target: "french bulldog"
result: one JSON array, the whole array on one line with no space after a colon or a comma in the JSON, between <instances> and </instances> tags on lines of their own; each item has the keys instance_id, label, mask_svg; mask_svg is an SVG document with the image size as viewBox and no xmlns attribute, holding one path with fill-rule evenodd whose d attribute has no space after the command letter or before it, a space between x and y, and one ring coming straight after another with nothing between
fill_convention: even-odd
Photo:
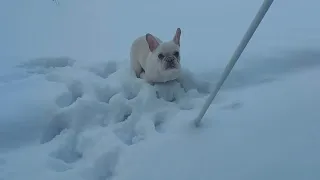
<instances>
[{"instance_id":1,"label":"french bulldog","mask_svg":"<svg viewBox=\"0 0 320 180\"><path fill-rule=\"evenodd\" d=\"M159 38L149 33L136 39L132 44L130 53L130 57L131 67L135 73L136 77L143 79L152 84L157 83L164 83L170 81L179 79L181 66L180 63L180 43L181 29L177 27L174 37L170 41L162 42Z\"/></svg>"}]
</instances>

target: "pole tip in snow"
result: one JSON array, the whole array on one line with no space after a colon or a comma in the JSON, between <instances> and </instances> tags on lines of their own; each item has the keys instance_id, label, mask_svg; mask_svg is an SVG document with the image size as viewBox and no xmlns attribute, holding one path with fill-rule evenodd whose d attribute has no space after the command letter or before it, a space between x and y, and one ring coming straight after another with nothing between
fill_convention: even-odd
<instances>
[{"instance_id":1,"label":"pole tip in snow","mask_svg":"<svg viewBox=\"0 0 320 180\"><path fill-rule=\"evenodd\" d=\"M198 116L193 122L193 123L196 128L199 128L201 125L201 118L200 120Z\"/></svg>"}]
</instances>

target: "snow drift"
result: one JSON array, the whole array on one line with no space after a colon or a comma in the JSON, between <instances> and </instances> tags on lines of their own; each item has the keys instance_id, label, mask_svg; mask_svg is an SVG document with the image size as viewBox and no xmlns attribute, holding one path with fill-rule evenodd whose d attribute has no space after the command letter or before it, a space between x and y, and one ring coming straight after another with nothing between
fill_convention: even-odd
<instances>
[{"instance_id":1,"label":"snow drift","mask_svg":"<svg viewBox=\"0 0 320 180\"><path fill-rule=\"evenodd\" d=\"M313 79L319 75L318 64L297 68L301 65L286 66L288 74L266 82L269 73L254 74L250 69L236 71L212 105L205 117L203 126L198 129L191 127L191 121L196 117L215 81L206 81L205 77L210 78L213 73L193 74L185 68L180 81L152 86L133 76L126 62L109 62L84 66L68 58L50 63L53 58L42 58L42 60L32 60L19 66L20 71L29 74L22 79L20 77L1 86L2 94L6 94L7 102L1 114L1 135L0 178L8 180L25 178L32 179L133 179L232 179L236 178L247 179L316 179L320 176L318 169L320 160L316 153L320 150L318 127L320 115L318 111L320 97L317 93L320 89L319 84ZM237 78L247 80L234 85ZM304 64L314 64L305 59ZM291 71L292 68L301 71ZM14 76L2 76L10 78Z\"/></svg>"}]
</instances>

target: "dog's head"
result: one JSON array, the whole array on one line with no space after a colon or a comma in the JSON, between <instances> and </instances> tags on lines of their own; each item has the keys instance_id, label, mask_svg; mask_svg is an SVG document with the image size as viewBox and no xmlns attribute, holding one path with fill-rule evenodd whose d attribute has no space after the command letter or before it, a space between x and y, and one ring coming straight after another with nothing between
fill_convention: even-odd
<instances>
[{"instance_id":1,"label":"dog's head","mask_svg":"<svg viewBox=\"0 0 320 180\"><path fill-rule=\"evenodd\" d=\"M152 35L148 33L147 35L146 33L146 40L149 46L149 49L151 53L149 57L148 61L152 61L152 64L159 67L159 71L164 75L169 75L173 73L178 72L180 69L180 43L181 29L177 28L176 32L172 40L165 42L158 42L156 38Z\"/></svg>"}]
</instances>

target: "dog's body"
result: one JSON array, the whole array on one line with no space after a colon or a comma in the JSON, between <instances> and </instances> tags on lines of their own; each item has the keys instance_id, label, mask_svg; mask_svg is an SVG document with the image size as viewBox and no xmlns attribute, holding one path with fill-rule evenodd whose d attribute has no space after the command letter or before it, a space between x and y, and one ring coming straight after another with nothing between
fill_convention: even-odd
<instances>
[{"instance_id":1,"label":"dog's body","mask_svg":"<svg viewBox=\"0 0 320 180\"><path fill-rule=\"evenodd\" d=\"M130 58L131 62L131 66L137 77L145 79L148 83L158 83L170 81L179 78L180 74L180 38L181 32L180 28L178 28L174 37L171 41L163 42L158 38L150 34L149 33L136 39L133 43L131 47Z\"/></svg>"}]
</instances>

